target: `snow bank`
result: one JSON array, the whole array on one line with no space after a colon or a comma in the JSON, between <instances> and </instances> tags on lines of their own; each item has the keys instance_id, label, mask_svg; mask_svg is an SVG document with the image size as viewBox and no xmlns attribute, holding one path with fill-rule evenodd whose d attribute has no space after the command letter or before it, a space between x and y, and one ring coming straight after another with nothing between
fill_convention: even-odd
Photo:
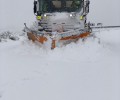
<instances>
[{"instance_id":1,"label":"snow bank","mask_svg":"<svg viewBox=\"0 0 120 100\"><path fill-rule=\"evenodd\" d=\"M119 92L120 94L120 61L119 63L120 55L120 29L115 30L110 30L95 32L98 38L100 38L100 45L97 40L99 39L89 38L83 42L80 39L77 44L72 43L64 47L53 50L46 49L45 47L42 47L37 43L34 44L25 37L21 36L19 41L15 41L7 40L10 42L4 42L0 43L0 100L120 100Z\"/></svg>"}]
</instances>

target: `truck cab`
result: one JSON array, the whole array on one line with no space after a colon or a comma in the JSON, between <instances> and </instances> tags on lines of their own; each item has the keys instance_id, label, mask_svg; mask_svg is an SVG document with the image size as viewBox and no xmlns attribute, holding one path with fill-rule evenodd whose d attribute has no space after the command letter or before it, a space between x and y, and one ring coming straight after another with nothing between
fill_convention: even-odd
<instances>
[{"instance_id":1,"label":"truck cab","mask_svg":"<svg viewBox=\"0 0 120 100\"><path fill-rule=\"evenodd\" d=\"M84 29L86 25L86 17L89 11L89 2L88 0L84 1L86 0L35 0L34 3L34 13L36 16L38 22L38 26L39 26L38 30L53 31L60 31L64 32L76 29Z\"/></svg>"}]
</instances>

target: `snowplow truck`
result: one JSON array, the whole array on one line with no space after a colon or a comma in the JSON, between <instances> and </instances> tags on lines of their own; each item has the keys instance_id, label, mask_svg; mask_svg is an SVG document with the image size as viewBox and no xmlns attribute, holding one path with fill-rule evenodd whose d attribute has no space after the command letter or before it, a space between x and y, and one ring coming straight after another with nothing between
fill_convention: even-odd
<instances>
[{"instance_id":1,"label":"snowplow truck","mask_svg":"<svg viewBox=\"0 0 120 100\"><path fill-rule=\"evenodd\" d=\"M27 33L28 38L33 41L37 41L44 45L44 43L45 43L49 41L51 45L51 49L53 49L56 47L60 47L69 43L76 41L81 38L84 38L90 35L91 31L91 29L89 25L89 23L87 23L87 15L89 12L89 7L90 1L88 0L34 0L34 13L36 17L36 22L37 24L35 29L32 29L28 28L25 24L25 29Z\"/></svg>"}]
</instances>

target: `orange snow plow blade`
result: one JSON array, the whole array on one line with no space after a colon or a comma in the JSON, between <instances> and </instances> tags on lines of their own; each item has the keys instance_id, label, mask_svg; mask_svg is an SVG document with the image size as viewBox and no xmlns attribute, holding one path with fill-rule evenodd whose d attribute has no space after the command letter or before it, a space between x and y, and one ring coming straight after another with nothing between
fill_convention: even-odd
<instances>
[{"instance_id":1,"label":"orange snow plow blade","mask_svg":"<svg viewBox=\"0 0 120 100\"><path fill-rule=\"evenodd\" d=\"M31 31L31 33L29 32L26 34L28 35L28 39L34 41L32 42L37 41L43 44L43 43L47 41L47 38L43 36L37 36L37 35L32 33Z\"/></svg>"},{"instance_id":2,"label":"orange snow plow blade","mask_svg":"<svg viewBox=\"0 0 120 100\"><path fill-rule=\"evenodd\" d=\"M64 38L59 39L61 40L67 40L74 39L83 38L87 37L90 33L91 32L85 32L87 33L83 33L77 36L78 35L66 37Z\"/></svg>"},{"instance_id":3,"label":"orange snow plow blade","mask_svg":"<svg viewBox=\"0 0 120 100\"><path fill-rule=\"evenodd\" d=\"M69 43L73 41L77 40L81 38L84 38L90 35L90 32L85 32L83 33L82 33L78 35L66 36L68 37L62 37L57 40L55 38L51 38L52 42L51 45L51 49L52 49L56 48L58 43L61 42L65 41L63 42L69 41ZM33 33L34 32L27 32L28 39L34 41L32 42L37 41L42 44L43 44L48 41L48 36L43 35L43 36L38 35ZM68 44L68 43L67 42L67 44Z\"/></svg>"}]
</instances>

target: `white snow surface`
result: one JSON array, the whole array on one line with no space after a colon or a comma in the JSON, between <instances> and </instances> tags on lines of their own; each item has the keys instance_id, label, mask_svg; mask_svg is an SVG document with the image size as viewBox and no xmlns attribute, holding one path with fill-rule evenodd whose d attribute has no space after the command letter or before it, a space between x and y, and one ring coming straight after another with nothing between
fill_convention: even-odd
<instances>
[{"instance_id":1,"label":"white snow surface","mask_svg":"<svg viewBox=\"0 0 120 100\"><path fill-rule=\"evenodd\" d=\"M76 43L72 43L64 47L51 50L45 47L40 47L39 43L33 43L26 38L28 37L20 36L20 40L17 41L7 40L7 42L0 42L0 100L120 100L120 43L120 29L113 29L111 30L101 30L95 33L98 38L100 38L100 44L98 43L98 39L88 38L83 42L80 40Z\"/></svg>"}]
</instances>

